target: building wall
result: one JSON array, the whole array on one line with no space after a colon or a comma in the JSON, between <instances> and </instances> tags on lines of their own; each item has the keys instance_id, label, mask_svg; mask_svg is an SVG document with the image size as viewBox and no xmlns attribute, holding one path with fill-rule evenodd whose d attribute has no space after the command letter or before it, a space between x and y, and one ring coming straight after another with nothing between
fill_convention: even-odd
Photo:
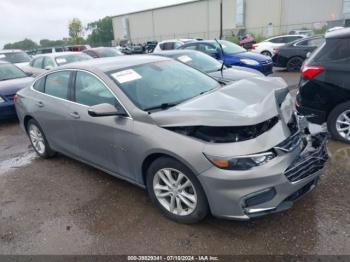
<instances>
[{"instance_id":1,"label":"building wall","mask_svg":"<svg viewBox=\"0 0 350 262\"><path fill-rule=\"evenodd\" d=\"M129 19L130 38L134 42L144 42L150 40L161 40L175 38L190 38L194 37L207 38L214 38L219 36L220 20L219 21L220 13L219 8L220 4L220 0L201 0L168 7L160 8L126 15ZM299 29L303 27L310 28L318 26L314 22L324 22L343 18L343 0L245 0L245 27L249 32L261 35L275 35L288 32L294 29ZM230 34L230 32L237 33L236 22L236 0L223 0L223 29ZM123 16L118 16L113 18L113 23L115 38L116 41L123 39L123 31L122 22Z\"/></svg>"}]
</instances>

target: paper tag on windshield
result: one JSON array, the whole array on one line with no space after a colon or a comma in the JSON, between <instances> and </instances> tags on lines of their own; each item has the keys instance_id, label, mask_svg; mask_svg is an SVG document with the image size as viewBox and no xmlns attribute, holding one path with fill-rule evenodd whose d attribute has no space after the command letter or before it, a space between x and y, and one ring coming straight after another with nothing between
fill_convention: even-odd
<instances>
[{"instance_id":1,"label":"paper tag on windshield","mask_svg":"<svg viewBox=\"0 0 350 262\"><path fill-rule=\"evenodd\" d=\"M191 59L189 56L184 55L177 58L177 59L184 63L188 63L188 62L192 61L192 57Z\"/></svg>"},{"instance_id":2,"label":"paper tag on windshield","mask_svg":"<svg viewBox=\"0 0 350 262\"><path fill-rule=\"evenodd\" d=\"M56 62L59 64L65 63L68 61L64 58L56 58Z\"/></svg>"},{"instance_id":3,"label":"paper tag on windshield","mask_svg":"<svg viewBox=\"0 0 350 262\"><path fill-rule=\"evenodd\" d=\"M132 69L128 69L128 70L121 71L110 75L120 83L124 83L137 80L142 78L142 76L140 75Z\"/></svg>"}]
</instances>

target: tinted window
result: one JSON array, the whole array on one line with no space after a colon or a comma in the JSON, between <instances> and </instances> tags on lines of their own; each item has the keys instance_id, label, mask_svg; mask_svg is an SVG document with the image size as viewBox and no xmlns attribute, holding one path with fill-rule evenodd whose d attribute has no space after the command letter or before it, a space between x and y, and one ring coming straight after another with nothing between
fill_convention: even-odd
<instances>
[{"instance_id":1,"label":"tinted window","mask_svg":"<svg viewBox=\"0 0 350 262\"><path fill-rule=\"evenodd\" d=\"M95 52L88 50L84 50L83 52L88 55L94 58L98 58L98 56L99 55L95 54Z\"/></svg>"},{"instance_id":2,"label":"tinted window","mask_svg":"<svg viewBox=\"0 0 350 262\"><path fill-rule=\"evenodd\" d=\"M192 50L196 50L197 49L197 45L193 44L194 45L188 45L184 47L180 48L183 49Z\"/></svg>"},{"instance_id":3,"label":"tinted window","mask_svg":"<svg viewBox=\"0 0 350 262\"><path fill-rule=\"evenodd\" d=\"M43 59L44 59L43 57L39 57L39 58L34 59L31 64L32 64L33 67L38 68L42 68Z\"/></svg>"},{"instance_id":4,"label":"tinted window","mask_svg":"<svg viewBox=\"0 0 350 262\"><path fill-rule=\"evenodd\" d=\"M274 43L282 43L283 39L283 37L279 37L269 40L269 42Z\"/></svg>"},{"instance_id":5,"label":"tinted window","mask_svg":"<svg viewBox=\"0 0 350 262\"><path fill-rule=\"evenodd\" d=\"M64 52L64 49L62 48L55 48L55 51L58 52Z\"/></svg>"},{"instance_id":6,"label":"tinted window","mask_svg":"<svg viewBox=\"0 0 350 262\"><path fill-rule=\"evenodd\" d=\"M78 53L76 54L65 55L59 56L55 58L57 65L59 65L59 66L71 63L76 62L87 60L93 59L90 56L83 53Z\"/></svg>"},{"instance_id":7,"label":"tinted window","mask_svg":"<svg viewBox=\"0 0 350 262\"><path fill-rule=\"evenodd\" d=\"M219 52L219 51L215 46L207 44L199 44L198 46L198 50L205 53L210 54L215 54Z\"/></svg>"},{"instance_id":8,"label":"tinted window","mask_svg":"<svg viewBox=\"0 0 350 262\"><path fill-rule=\"evenodd\" d=\"M75 101L78 103L89 106L92 106L104 103L107 103L116 106L116 99L114 96L102 82L94 76L88 73L82 72L77 72L75 88Z\"/></svg>"},{"instance_id":9,"label":"tinted window","mask_svg":"<svg viewBox=\"0 0 350 262\"><path fill-rule=\"evenodd\" d=\"M349 62L350 58L350 49L349 40L347 39L327 39L325 44L320 50L315 53L314 59L315 61L324 62Z\"/></svg>"},{"instance_id":10,"label":"tinted window","mask_svg":"<svg viewBox=\"0 0 350 262\"><path fill-rule=\"evenodd\" d=\"M50 67L55 67L55 65L52 59L53 58L47 57L45 57L44 62L43 68Z\"/></svg>"},{"instance_id":11,"label":"tinted window","mask_svg":"<svg viewBox=\"0 0 350 262\"><path fill-rule=\"evenodd\" d=\"M175 43L173 42L167 42L160 44L160 48L163 50L173 50L175 47Z\"/></svg>"},{"instance_id":12,"label":"tinted window","mask_svg":"<svg viewBox=\"0 0 350 262\"><path fill-rule=\"evenodd\" d=\"M228 41L224 40L219 40L220 43L223 49L225 55L226 54L235 54L239 53L246 52L246 50L238 45ZM220 49L220 48L219 44L215 42L214 44L219 51Z\"/></svg>"},{"instance_id":13,"label":"tinted window","mask_svg":"<svg viewBox=\"0 0 350 262\"><path fill-rule=\"evenodd\" d=\"M109 75L118 85L134 104L143 110L150 110L151 108L166 104L177 104L197 96L214 88L219 87L218 83L210 77L192 68L174 60L165 60L167 61L162 61L144 64L125 69L118 71L110 72Z\"/></svg>"},{"instance_id":14,"label":"tinted window","mask_svg":"<svg viewBox=\"0 0 350 262\"><path fill-rule=\"evenodd\" d=\"M197 69L207 73L217 71L222 67L222 63L218 62L217 60L206 54L199 52L188 52L190 53L185 53L181 55L177 55L172 58L174 58L181 62L189 65Z\"/></svg>"},{"instance_id":15,"label":"tinted window","mask_svg":"<svg viewBox=\"0 0 350 262\"><path fill-rule=\"evenodd\" d=\"M67 99L69 87L70 71L60 71L62 72L58 72L47 75L46 79L45 88L45 93L59 98L66 99Z\"/></svg>"},{"instance_id":16,"label":"tinted window","mask_svg":"<svg viewBox=\"0 0 350 262\"><path fill-rule=\"evenodd\" d=\"M21 70L15 66L11 64L0 64L0 81L8 80L10 79L21 78L26 77L26 74Z\"/></svg>"},{"instance_id":17,"label":"tinted window","mask_svg":"<svg viewBox=\"0 0 350 262\"><path fill-rule=\"evenodd\" d=\"M31 58L29 57L27 53L23 52L13 52L9 53L4 53L0 54L1 56L5 56L4 60L5 60L11 63L21 63L30 62Z\"/></svg>"},{"instance_id":18,"label":"tinted window","mask_svg":"<svg viewBox=\"0 0 350 262\"><path fill-rule=\"evenodd\" d=\"M283 43L290 43L297 40L303 38L300 36L290 36L288 37L283 37Z\"/></svg>"},{"instance_id":19,"label":"tinted window","mask_svg":"<svg viewBox=\"0 0 350 262\"><path fill-rule=\"evenodd\" d=\"M101 57L114 57L119 56L122 54L115 49L113 48L103 48L101 49L100 49L96 51L99 55Z\"/></svg>"},{"instance_id":20,"label":"tinted window","mask_svg":"<svg viewBox=\"0 0 350 262\"><path fill-rule=\"evenodd\" d=\"M308 41L308 46L315 47L315 46L317 47L323 44L324 40L324 38L314 38L316 39L312 39Z\"/></svg>"},{"instance_id":21,"label":"tinted window","mask_svg":"<svg viewBox=\"0 0 350 262\"><path fill-rule=\"evenodd\" d=\"M38 91L40 92L44 92L45 84L45 77L43 77L41 78L34 83L33 88Z\"/></svg>"},{"instance_id":22,"label":"tinted window","mask_svg":"<svg viewBox=\"0 0 350 262\"><path fill-rule=\"evenodd\" d=\"M45 54L52 53L52 48L46 48L48 49L43 49L37 50L37 54Z\"/></svg>"}]
</instances>

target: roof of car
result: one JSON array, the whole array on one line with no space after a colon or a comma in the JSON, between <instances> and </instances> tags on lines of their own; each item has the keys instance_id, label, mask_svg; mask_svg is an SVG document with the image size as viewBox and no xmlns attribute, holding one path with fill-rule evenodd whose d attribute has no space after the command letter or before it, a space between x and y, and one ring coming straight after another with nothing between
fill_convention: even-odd
<instances>
[{"instance_id":1,"label":"roof of car","mask_svg":"<svg viewBox=\"0 0 350 262\"><path fill-rule=\"evenodd\" d=\"M53 58L66 55L80 54L80 52L59 52L55 53L41 54L35 56L35 58L40 57L51 57Z\"/></svg>"},{"instance_id":2,"label":"roof of car","mask_svg":"<svg viewBox=\"0 0 350 262\"><path fill-rule=\"evenodd\" d=\"M25 52L23 50L19 49L2 49L4 50L0 50L0 53L4 54L7 53L21 52Z\"/></svg>"},{"instance_id":3,"label":"roof of car","mask_svg":"<svg viewBox=\"0 0 350 262\"><path fill-rule=\"evenodd\" d=\"M199 51L193 50L175 49L177 50L170 50L158 52L153 53L154 55L165 56L169 56L185 54L190 53L188 54L193 53L200 53Z\"/></svg>"},{"instance_id":4,"label":"roof of car","mask_svg":"<svg viewBox=\"0 0 350 262\"><path fill-rule=\"evenodd\" d=\"M82 52L91 50L92 51L96 51L104 49L116 49L112 47L96 47L94 48L89 48L82 51Z\"/></svg>"},{"instance_id":5,"label":"roof of car","mask_svg":"<svg viewBox=\"0 0 350 262\"><path fill-rule=\"evenodd\" d=\"M94 59L68 64L59 68L63 68L90 69L97 69L104 72L112 71L130 67L154 62L163 61L169 60L169 58L162 57L154 55L133 55L131 56L124 56L112 57L100 59Z\"/></svg>"},{"instance_id":6,"label":"roof of car","mask_svg":"<svg viewBox=\"0 0 350 262\"><path fill-rule=\"evenodd\" d=\"M341 29L335 30L331 32L325 34L326 39L334 39L349 38L350 36L350 28L345 28Z\"/></svg>"}]
</instances>

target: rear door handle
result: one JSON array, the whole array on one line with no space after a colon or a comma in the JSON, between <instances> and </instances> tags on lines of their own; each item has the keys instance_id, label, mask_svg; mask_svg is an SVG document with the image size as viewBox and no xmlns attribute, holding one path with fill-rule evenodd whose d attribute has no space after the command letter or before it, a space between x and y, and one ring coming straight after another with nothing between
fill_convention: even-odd
<instances>
[{"instance_id":1,"label":"rear door handle","mask_svg":"<svg viewBox=\"0 0 350 262\"><path fill-rule=\"evenodd\" d=\"M41 108L44 107L44 103L42 101L38 101L36 104L37 106Z\"/></svg>"},{"instance_id":2,"label":"rear door handle","mask_svg":"<svg viewBox=\"0 0 350 262\"><path fill-rule=\"evenodd\" d=\"M69 115L75 119L79 119L80 117L80 115L76 112L72 112L73 113L69 113L71 114Z\"/></svg>"}]
</instances>

